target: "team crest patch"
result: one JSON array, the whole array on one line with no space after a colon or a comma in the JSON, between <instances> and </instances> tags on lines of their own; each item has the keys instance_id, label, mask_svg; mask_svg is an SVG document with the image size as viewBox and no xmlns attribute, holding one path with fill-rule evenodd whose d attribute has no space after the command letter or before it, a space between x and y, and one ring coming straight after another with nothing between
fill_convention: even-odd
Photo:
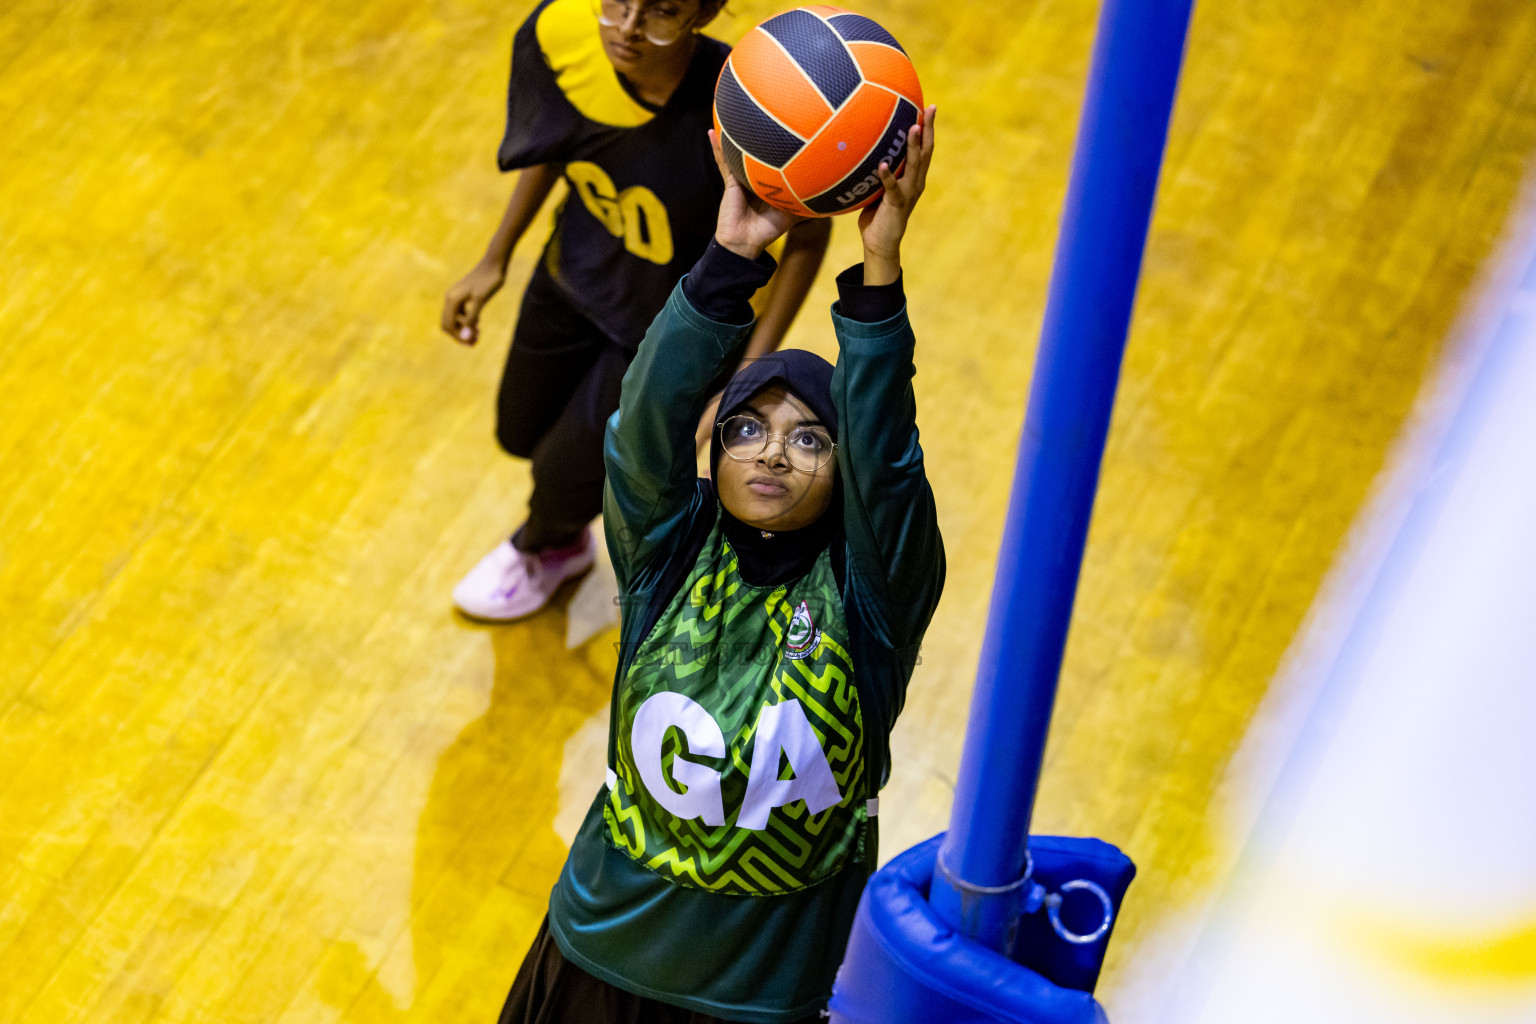
<instances>
[{"instance_id":1,"label":"team crest patch","mask_svg":"<svg viewBox=\"0 0 1536 1024\"><path fill-rule=\"evenodd\" d=\"M806 602L802 600L790 623L786 636L786 656L793 660L801 660L810 655L820 643L821 631L814 625Z\"/></svg>"}]
</instances>

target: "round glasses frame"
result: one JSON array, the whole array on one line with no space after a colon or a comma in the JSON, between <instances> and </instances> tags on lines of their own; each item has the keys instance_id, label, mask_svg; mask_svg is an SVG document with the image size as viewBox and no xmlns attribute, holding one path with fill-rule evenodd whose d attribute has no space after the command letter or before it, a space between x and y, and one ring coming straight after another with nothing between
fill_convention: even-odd
<instances>
[{"instance_id":1,"label":"round glasses frame","mask_svg":"<svg viewBox=\"0 0 1536 1024\"><path fill-rule=\"evenodd\" d=\"M791 468L801 472L813 474L831 462L838 446L826 431L817 427L798 426L786 433L769 432L762 420L752 416L736 415L721 422L717 428L723 452L735 462L749 462L755 460L767 449L774 438L779 438L782 455ZM808 435L818 437L825 445L823 457L809 468L798 464L791 448L790 440L798 435ZM743 444L734 450L727 439L727 427L744 421L756 424L764 429L761 444L749 452L742 454L748 446Z\"/></svg>"},{"instance_id":2,"label":"round glasses frame","mask_svg":"<svg viewBox=\"0 0 1536 1024\"><path fill-rule=\"evenodd\" d=\"M637 22L647 40L656 46L668 46L680 40L697 17L697 13L678 22L659 17L655 11L639 7L636 0L594 0L599 24L608 27L622 27L633 16L637 17Z\"/></svg>"}]
</instances>

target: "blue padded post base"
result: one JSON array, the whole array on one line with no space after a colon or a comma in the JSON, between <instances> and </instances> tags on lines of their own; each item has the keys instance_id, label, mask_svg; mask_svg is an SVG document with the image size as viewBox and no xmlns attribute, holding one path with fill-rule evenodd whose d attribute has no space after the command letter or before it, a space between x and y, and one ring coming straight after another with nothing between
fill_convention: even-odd
<instances>
[{"instance_id":1,"label":"blue padded post base","mask_svg":"<svg viewBox=\"0 0 1536 1024\"><path fill-rule=\"evenodd\" d=\"M1027 846L1033 868L1032 881L1049 893L1057 893L1075 880L1085 880L1099 886L1108 898L1115 914L1107 931L1092 942L1070 943L1061 938L1044 909L1020 916L1010 958L1037 972L1061 987L1088 992L1094 991L1124 895L1135 874L1135 866L1125 854L1111 844L1092 838L1048 836L1029 836ZM1082 937L1093 932L1103 920L1103 909L1098 899L1085 893L1071 893L1064 898L1057 911L1061 924Z\"/></svg>"},{"instance_id":2,"label":"blue padded post base","mask_svg":"<svg viewBox=\"0 0 1536 1024\"><path fill-rule=\"evenodd\" d=\"M961 934L936 914L927 899L942 838L941 834L899 855L872 877L863 894L830 1005L833 1024L1107 1024L1107 1016L1089 991L1070 988ZM1092 840L1034 837L1029 844L1037 878L1050 888L1069 878L1089 878L1109 891L1116 909L1135 870L1128 859L1111 845ZM1024 917L1015 956L1066 980L1092 987L1109 937L1108 933L1090 946L1071 946L1055 937L1044 911ZM1035 919L1039 919L1049 937L1034 936Z\"/></svg>"}]
</instances>

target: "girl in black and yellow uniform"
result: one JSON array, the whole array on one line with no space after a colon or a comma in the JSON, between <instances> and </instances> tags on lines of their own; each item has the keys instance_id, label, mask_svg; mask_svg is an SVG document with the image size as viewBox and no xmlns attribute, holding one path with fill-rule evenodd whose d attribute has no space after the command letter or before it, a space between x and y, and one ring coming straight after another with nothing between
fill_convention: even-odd
<instances>
[{"instance_id":1,"label":"girl in black and yellow uniform","mask_svg":"<svg viewBox=\"0 0 1536 1024\"><path fill-rule=\"evenodd\" d=\"M499 391L497 437L508 453L532 460L533 489L525 522L455 587L455 603L473 617L495 620L514 619L540 609L558 584L590 566L595 547L587 524L602 510L602 428L618 404L620 382L638 344L675 284L704 252L713 228L722 187L706 143L715 81L729 51L727 45L698 33L717 15L723 0L543 0L515 36L505 136L497 156L502 170L522 169L505 214L482 260L445 298L441 327L464 344L477 341L480 311L502 285L510 253L561 176L570 188L537 270L528 285ZM776 348L804 298L824 253L829 226L816 222L802 225L786 240L783 271L746 354L753 357Z\"/></svg>"},{"instance_id":2,"label":"girl in black and yellow uniform","mask_svg":"<svg viewBox=\"0 0 1536 1024\"><path fill-rule=\"evenodd\" d=\"M605 530L626 603L611 719L608 785L593 802L552 895L549 916L505 1003L501 1023L741 1021L774 1024L816 1020L828 997L864 883L876 864L876 794L886 775L889 736L944 580L942 544L915 423L912 337L902 290L898 247L932 159L934 110L911 132L909 165L899 181L882 165L883 200L860 216L865 262L841 275L832 318L841 351L836 368L803 350L774 354L739 371L721 398L710 481L695 475L693 428L716 377L734 365L753 328L747 298L773 271L764 248L792 219L749 202L727 172L714 242L671 296L640 347L607 430Z\"/></svg>"}]
</instances>

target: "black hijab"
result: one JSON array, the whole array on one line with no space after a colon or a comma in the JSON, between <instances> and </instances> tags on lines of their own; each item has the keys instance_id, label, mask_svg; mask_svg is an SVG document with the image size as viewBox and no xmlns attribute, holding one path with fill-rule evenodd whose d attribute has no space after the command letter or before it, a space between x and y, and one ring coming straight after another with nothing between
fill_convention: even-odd
<instances>
[{"instance_id":1,"label":"black hijab","mask_svg":"<svg viewBox=\"0 0 1536 1024\"><path fill-rule=\"evenodd\" d=\"M722 529L739 558L739 569L745 582L755 586L775 586L808 573L819 554L831 544L842 524L842 485L840 475L834 477L833 496L826 511L814 523L794 531L765 531L736 519L721 503ZM722 395L711 441L710 467L712 479L723 453L718 426L763 390L778 383L812 411L836 437L839 417L830 395L833 366L815 353L794 349L775 352L750 363L731 378Z\"/></svg>"}]
</instances>

